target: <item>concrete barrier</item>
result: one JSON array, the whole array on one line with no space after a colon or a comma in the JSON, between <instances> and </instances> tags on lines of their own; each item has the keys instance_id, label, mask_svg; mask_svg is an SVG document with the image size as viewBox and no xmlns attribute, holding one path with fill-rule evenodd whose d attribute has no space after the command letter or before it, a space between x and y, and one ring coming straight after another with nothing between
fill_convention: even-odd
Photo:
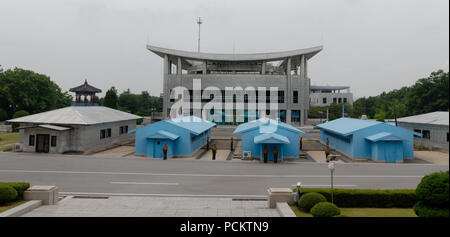
<instances>
[{"instance_id":1,"label":"concrete barrier","mask_svg":"<svg viewBox=\"0 0 450 237\"><path fill-rule=\"evenodd\" d=\"M56 186L42 186L36 185L38 186L33 186L28 189L24 192L24 199L27 200L41 200L43 205L57 205L58 203L58 187Z\"/></svg>"},{"instance_id":2,"label":"concrete barrier","mask_svg":"<svg viewBox=\"0 0 450 237\"><path fill-rule=\"evenodd\" d=\"M42 201L40 200L32 200L25 203L0 213L0 217L18 217L33 210L34 209L42 205Z\"/></svg>"},{"instance_id":3,"label":"concrete barrier","mask_svg":"<svg viewBox=\"0 0 450 237\"><path fill-rule=\"evenodd\" d=\"M268 191L268 207L271 208L275 208L277 202L284 202L288 204L294 204L294 195L293 191L289 188L269 188Z\"/></svg>"},{"instance_id":4,"label":"concrete barrier","mask_svg":"<svg viewBox=\"0 0 450 237\"><path fill-rule=\"evenodd\" d=\"M281 217L296 217L295 213L292 210L287 203L283 202L277 202L276 204L276 208L279 213Z\"/></svg>"}]
</instances>

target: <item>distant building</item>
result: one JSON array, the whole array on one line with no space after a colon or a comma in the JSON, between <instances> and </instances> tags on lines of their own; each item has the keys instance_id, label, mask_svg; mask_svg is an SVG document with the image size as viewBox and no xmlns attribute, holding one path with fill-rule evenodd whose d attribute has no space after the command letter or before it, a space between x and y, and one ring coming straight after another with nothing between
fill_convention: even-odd
<instances>
[{"instance_id":1,"label":"distant building","mask_svg":"<svg viewBox=\"0 0 450 237\"><path fill-rule=\"evenodd\" d=\"M349 103L351 106L353 103L353 95L350 91L350 86L310 86L310 106L327 106L333 103Z\"/></svg>"},{"instance_id":2,"label":"distant building","mask_svg":"<svg viewBox=\"0 0 450 237\"><path fill-rule=\"evenodd\" d=\"M306 133L288 124L279 121L266 118L262 118L239 125L233 133L233 135L242 134L242 156L247 157L258 157L263 161L263 150L266 145L268 149L268 160L273 160L273 151L276 146L278 150L278 158L280 161L287 157L292 158L299 158L299 135L306 135Z\"/></svg>"},{"instance_id":3,"label":"distant building","mask_svg":"<svg viewBox=\"0 0 450 237\"><path fill-rule=\"evenodd\" d=\"M320 130L320 141L325 144L328 137L330 147L353 159L359 158L368 159L378 162L402 162L406 159L414 159L413 135L421 135L409 130L391 125L386 123L373 121L348 118L340 118L317 126Z\"/></svg>"},{"instance_id":4,"label":"distant building","mask_svg":"<svg viewBox=\"0 0 450 237\"><path fill-rule=\"evenodd\" d=\"M437 111L439 112L434 112L412 116L408 117L398 118L398 126L404 128L411 130L417 133L422 134L422 136L414 136L414 143L420 145L426 146L426 147L442 149L449 150L449 111Z\"/></svg>"},{"instance_id":5,"label":"distant building","mask_svg":"<svg viewBox=\"0 0 450 237\"><path fill-rule=\"evenodd\" d=\"M201 101L201 108L195 108L192 105L182 111L184 117L192 115L201 117L201 109L206 104L215 99L224 103L228 101L243 101L245 108L241 109L234 108L229 110L222 106L222 111L219 112L222 119L221 123L215 120L218 124L234 125L264 117L259 113L265 113L248 107L249 102L263 100L268 104L278 102L278 111L274 111L281 121L297 126L302 126L306 123L309 107L310 79L308 75L308 61L323 49L323 46L280 52L245 54L228 54L192 52L163 48L147 45L148 50L163 58L163 115L165 119L169 117L171 106L177 102L178 98L170 98L171 90L176 87L185 87L188 91L192 102L197 100ZM245 90L248 86L256 89L255 93L234 93L230 95L226 95L227 88L235 88L240 87ZM201 79L201 88L197 89L192 86L195 79ZM211 87L216 87L220 93L214 94L209 93ZM270 94L270 87L279 88L277 93ZM243 115L243 121L238 120L238 115ZM211 116L207 119L212 121ZM258 89L263 88L263 92Z\"/></svg>"},{"instance_id":6,"label":"distant building","mask_svg":"<svg viewBox=\"0 0 450 237\"><path fill-rule=\"evenodd\" d=\"M20 124L19 131L19 144L17 144L15 150L27 152L61 153L70 152L77 152L88 153L108 148L123 143L132 141L133 136L128 134L128 130L136 129L136 120L142 118L132 114L93 104L94 100L95 92L100 90L88 85L86 81L85 84L81 86L76 90L70 90L76 92L76 103L72 106L9 120L8 122ZM88 91L81 89L86 87ZM89 100L86 96L90 96Z\"/></svg>"},{"instance_id":7,"label":"distant building","mask_svg":"<svg viewBox=\"0 0 450 237\"><path fill-rule=\"evenodd\" d=\"M210 137L210 129L216 125L213 123L194 116L189 116L173 119L163 120L152 124L129 131L129 133L135 133L135 154L140 155L144 155L155 158L163 158L163 145L167 143L168 149L167 158L178 156L191 156L199 149L205 145Z\"/></svg>"}]
</instances>

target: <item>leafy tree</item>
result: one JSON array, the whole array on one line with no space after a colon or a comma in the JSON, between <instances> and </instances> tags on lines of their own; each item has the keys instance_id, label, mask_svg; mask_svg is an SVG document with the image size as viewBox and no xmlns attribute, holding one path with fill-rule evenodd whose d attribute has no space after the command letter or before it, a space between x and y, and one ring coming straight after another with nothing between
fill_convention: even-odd
<instances>
[{"instance_id":1,"label":"leafy tree","mask_svg":"<svg viewBox=\"0 0 450 237\"><path fill-rule=\"evenodd\" d=\"M0 121L4 121L8 119L8 114L4 109L0 108Z\"/></svg>"},{"instance_id":2,"label":"leafy tree","mask_svg":"<svg viewBox=\"0 0 450 237\"><path fill-rule=\"evenodd\" d=\"M22 117L27 116L30 114L26 111L24 110L20 110L16 112L15 112L13 116L13 119Z\"/></svg>"},{"instance_id":3,"label":"leafy tree","mask_svg":"<svg viewBox=\"0 0 450 237\"><path fill-rule=\"evenodd\" d=\"M103 105L110 108L117 109L118 104L118 100L117 91L115 87L113 85L106 93L103 101Z\"/></svg>"}]
</instances>

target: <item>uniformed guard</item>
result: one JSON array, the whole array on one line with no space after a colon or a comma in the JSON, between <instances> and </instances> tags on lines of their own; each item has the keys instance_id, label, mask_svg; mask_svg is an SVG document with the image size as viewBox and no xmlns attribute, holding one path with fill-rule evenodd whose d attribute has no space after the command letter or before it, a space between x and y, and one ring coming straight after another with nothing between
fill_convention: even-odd
<instances>
[{"instance_id":1,"label":"uniformed guard","mask_svg":"<svg viewBox=\"0 0 450 237\"><path fill-rule=\"evenodd\" d=\"M210 140L208 137L207 140L206 149L209 150Z\"/></svg>"},{"instance_id":2,"label":"uniformed guard","mask_svg":"<svg viewBox=\"0 0 450 237\"><path fill-rule=\"evenodd\" d=\"M303 137L300 137L300 142L299 140L300 147L300 151L304 150L303 149L303 142L302 141Z\"/></svg>"},{"instance_id":3,"label":"uniformed guard","mask_svg":"<svg viewBox=\"0 0 450 237\"><path fill-rule=\"evenodd\" d=\"M167 160L167 157L168 147L166 143L164 143L162 150L163 148L163 160Z\"/></svg>"},{"instance_id":4,"label":"uniformed guard","mask_svg":"<svg viewBox=\"0 0 450 237\"><path fill-rule=\"evenodd\" d=\"M274 163L277 163L278 157L278 150L276 146L273 151Z\"/></svg>"},{"instance_id":5,"label":"uniformed guard","mask_svg":"<svg viewBox=\"0 0 450 237\"><path fill-rule=\"evenodd\" d=\"M216 157L217 147L215 143L212 147L212 160L215 160Z\"/></svg>"},{"instance_id":6,"label":"uniformed guard","mask_svg":"<svg viewBox=\"0 0 450 237\"><path fill-rule=\"evenodd\" d=\"M328 157L330 154L331 150L329 146L329 140L327 137L326 142L325 152L326 158L326 162L329 162Z\"/></svg>"},{"instance_id":7,"label":"uniformed guard","mask_svg":"<svg viewBox=\"0 0 450 237\"><path fill-rule=\"evenodd\" d=\"M231 150L233 150L233 141L234 143L233 137L231 137L231 141L230 146L231 144L230 149Z\"/></svg>"},{"instance_id":8,"label":"uniformed guard","mask_svg":"<svg viewBox=\"0 0 450 237\"><path fill-rule=\"evenodd\" d=\"M263 151L263 155L264 163L267 163L268 161L268 150L267 146L264 146Z\"/></svg>"}]
</instances>

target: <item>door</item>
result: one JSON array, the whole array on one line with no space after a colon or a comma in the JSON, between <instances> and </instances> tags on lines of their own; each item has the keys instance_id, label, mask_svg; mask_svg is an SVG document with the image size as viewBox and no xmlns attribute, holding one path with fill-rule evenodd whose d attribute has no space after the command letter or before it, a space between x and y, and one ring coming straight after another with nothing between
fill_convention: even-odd
<instances>
[{"instance_id":1,"label":"door","mask_svg":"<svg viewBox=\"0 0 450 237\"><path fill-rule=\"evenodd\" d=\"M397 149L397 143L393 142L384 142L383 145L385 149L384 148L385 154L385 161L389 163L395 163L398 157L399 157L399 153Z\"/></svg>"},{"instance_id":2,"label":"door","mask_svg":"<svg viewBox=\"0 0 450 237\"><path fill-rule=\"evenodd\" d=\"M154 150L153 155L154 153L154 158L162 158L163 156L163 150L162 152L163 146L163 142L159 140L155 140L154 143Z\"/></svg>"},{"instance_id":3,"label":"door","mask_svg":"<svg viewBox=\"0 0 450 237\"><path fill-rule=\"evenodd\" d=\"M36 137L36 152L48 153L49 151L49 142L50 138L49 134L37 134Z\"/></svg>"}]
</instances>

